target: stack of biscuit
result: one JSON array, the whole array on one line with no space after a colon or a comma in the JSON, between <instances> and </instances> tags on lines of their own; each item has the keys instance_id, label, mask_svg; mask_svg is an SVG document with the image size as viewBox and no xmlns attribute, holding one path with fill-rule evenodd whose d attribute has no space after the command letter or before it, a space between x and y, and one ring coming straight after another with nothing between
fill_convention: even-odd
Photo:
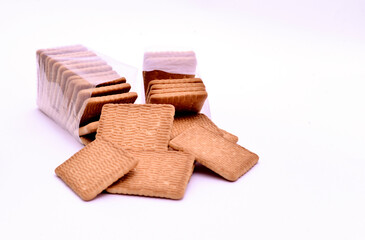
<instances>
[{"instance_id":1,"label":"stack of biscuit","mask_svg":"<svg viewBox=\"0 0 365 240\"><path fill-rule=\"evenodd\" d=\"M195 78L197 61L194 52L189 51L187 52L148 52L144 54L143 73L144 86L146 101L146 103L165 104L171 104L174 106L177 113L186 112L200 112L208 95L203 82L200 78Z\"/></svg>"},{"instance_id":2,"label":"stack of biscuit","mask_svg":"<svg viewBox=\"0 0 365 240\"><path fill-rule=\"evenodd\" d=\"M37 51L38 71L38 96L37 103L41 110L48 115L77 138L86 144L95 139L95 134L89 132L81 129L92 129L95 123L99 119L103 105L107 103L134 103L137 97L137 93L133 92L129 92L131 88L130 84L126 82L126 78L117 73L105 60L94 52L81 45L77 45L50 49L42 49Z\"/></svg>"}]
</instances>

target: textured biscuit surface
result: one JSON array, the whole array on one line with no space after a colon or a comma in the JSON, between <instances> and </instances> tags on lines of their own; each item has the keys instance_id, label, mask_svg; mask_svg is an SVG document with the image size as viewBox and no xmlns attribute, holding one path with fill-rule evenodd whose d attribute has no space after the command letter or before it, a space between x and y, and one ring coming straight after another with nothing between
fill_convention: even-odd
<instances>
[{"instance_id":1,"label":"textured biscuit surface","mask_svg":"<svg viewBox=\"0 0 365 240\"><path fill-rule=\"evenodd\" d=\"M96 197L101 192L109 186L127 173L137 165L137 160L121 148L116 147L111 143L98 138L97 140L89 144L74 155L58 167L56 168L55 172L70 188L84 200L90 200Z\"/></svg>"},{"instance_id":2,"label":"textured biscuit surface","mask_svg":"<svg viewBox=\"0 0 365 240\"><path fill-rule=\"evenodd\" d=\"M108 192L113 193L138 195L176 199L180 199L184 196L185 190L191 176L194 166L194 158L192 155L180 152L172 151L163 151L159 152L151 151L128 151L138 162L136 168L105 190Z\"/></svg>"},{"instance_id":3,"label":"textured biscuit surface","mask_svg":"<svg viewBox=\"0 0 365 240\"><path fill-rule=\"evenodd\" d=\"M167 151L168 143L170 139L171 130L174 114L174 107L171 105L143 104L106 104L103 108L99 123L99 127L97 133L97 138L100 136L115 143L125 149L136 150L158 150Z\"/></svg>"},{"instance_id":4,"label":"textured biscuit surface","mask_svg":"<svg viewBox=\"0 0 365 240\"><path fill-rule=\"evenodd\" d=\"M214 133L200 126L195 126L184 132L170 141L169 146L177 150L180 150L191 154L195 156L197 161L208 168L230 181L235 181L244 174L256 164L258 160L258 156L246 149L238 145L227 140L221 136Z\"/></svg>"}]
</instances>

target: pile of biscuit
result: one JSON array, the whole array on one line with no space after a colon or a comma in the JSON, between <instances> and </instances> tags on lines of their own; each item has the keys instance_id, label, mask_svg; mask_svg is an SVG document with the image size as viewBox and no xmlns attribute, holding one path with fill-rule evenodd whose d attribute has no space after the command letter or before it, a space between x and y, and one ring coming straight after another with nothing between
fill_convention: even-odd
<instances>
[{"instance_id":1,"label":"pile of biscuit","mask_svg":"<svg viewBox=\"0 0 365 240\"><path fill-rule=\"evenodd\" d=\"M228 181L235 181L252 168L258 161L258 156L254 153L237 144L238 137L217 127L206 115L200 112L207 96L203 82L200 78L195 78L196 59L190 52L176 53L171 52L162 54L153 53L145 56L145 61L143 75L147 104L105 104L102 109L99 122L93 122L94 126L84 132L96 132L96 139L56 168L55 172L70 188L84 200L91 200L103 191L114 194L122 194L179 199L183 198L196 162L200 163ZM154 104L156 99L155 94L160 100L159 104ZM178 84L186 84L195 86L182 86ZM200 97L200 92L204 92L204 97ZM150 92L158 89L158 92Z\"/></svg>"},{"instance_id":2,"label":"pile of biscuit","mask_svg":"<svg viewBox=\"0 0 365 240\"><path fill-rule=\"evenodd\" d=\"M81 136L81 140L85 145L95 139L95 134L84 131L93 127L100 116L101 110L104 104L109 103L134 103L137 98L137 93L133 92L129 92L131 88L130 84L126 82L126 78L121 76L102 58L92 51L81 45L61 47L50 49L42 49L37 51L38 71L38 94L37 103L41 110L70 132L76 136Z\"/></svg>"}]
</instances>

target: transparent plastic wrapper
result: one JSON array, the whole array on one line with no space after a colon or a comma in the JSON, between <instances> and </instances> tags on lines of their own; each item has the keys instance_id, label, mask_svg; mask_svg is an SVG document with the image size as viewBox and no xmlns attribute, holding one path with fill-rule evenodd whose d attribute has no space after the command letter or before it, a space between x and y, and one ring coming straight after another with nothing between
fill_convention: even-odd
<instances>
[{"instance_id":1,"label":"transparent plastic wrapper","mask_svg":"<svg viewBox=\"0 0 365 240\"><path fill-rule=\"evenodd\" d=\"M131 91L135 85L138 72L136 68L127 65L116 61L81 45L69 46L38 50L36 55L37 59L38 86L37 93L37 104L42 111L70 133L79 141L84 142L80 138L82 128L86 129L99 119L102 107L105 103L134 103L137 97L137 93Z\"/></svg>"},{"instance_id":2,"label":"transparent plastic wrapper","mask_svg":"<svg viewBox=\"0 0 365 240\"><path fill-rule=\"evenodd\" d=\"M200 75L197 67L198 63L195 52L188 49L179 49L179 51L173 51L165 49L147 49L144 55L143 66L143 86L144 92L141 96L146 103L169 103L174 105L177 114L187 112L201 112L210 117L210 110L206 88Z\"/></svg>"}]
</instances>

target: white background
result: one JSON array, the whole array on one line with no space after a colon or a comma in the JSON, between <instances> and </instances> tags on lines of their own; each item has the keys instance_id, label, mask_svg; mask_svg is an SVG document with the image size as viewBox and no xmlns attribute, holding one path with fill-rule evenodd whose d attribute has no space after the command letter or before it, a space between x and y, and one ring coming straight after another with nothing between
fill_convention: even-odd
<instances>
[{"instance_id":1,"label":"white background","mask_svg":"<svg viewBox=\"0 0 365 240\"><path fill-rule=\"evenodd\" d=\"M0 0L0 69L1 77L0 132L0 239L262 239L365 239L365 95L365 2L353 0L265 1L228 0L162 1L36 1L8 1ZM235 183L228 182L201 167L194 172L183 200L179 201L153 198L104 194L89 202L81 201L53 172L56 167L83 147L38 109L36 103L36 68L35 53L36 49L81 43L81 44L141 69L143 52L151 46L187 47L196 50L200 70L208 90L212 118L218 126L240 136L239 144L257 153L260 157L259 164Z\"/></svg>"}]
</instances>

